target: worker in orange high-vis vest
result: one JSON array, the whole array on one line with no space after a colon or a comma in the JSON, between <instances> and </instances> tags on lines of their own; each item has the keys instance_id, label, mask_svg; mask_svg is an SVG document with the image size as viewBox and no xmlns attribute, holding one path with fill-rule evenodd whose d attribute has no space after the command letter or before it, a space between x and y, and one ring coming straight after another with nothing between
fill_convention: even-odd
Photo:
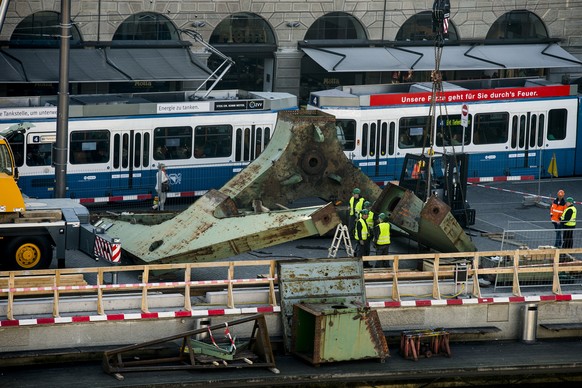
<instances>
[{"instance_id":1,"label":"worker in orange high-vis vest","mask_svg":"<svg viewBox=\"0 0 582 388\"><path fill-rule=\"evenodd\" d=\"M562 234L562 228L561 217L566 207L566 202L564 198L565 193L564 190L559 190L557 193L557 196L553 201L551 205L550 212L551 220L554 226L555 230L555 242L554 246L557 248L561 248L563 243Z\"/></svg>"},{"instance_id":2,"label":"worker in orange high-vis vest","mask_svg":"<svg viewBox=\"0 0 582 388\"><path fill-rule=\"evenodd\" d=\"M561 217L563 232L563 241L562 248L568 249L573 247L573 233L576 226L576 220L577 210L574 205L574 201L572 197L568 197L566 200L566 207Z\"/></svg>"}]
</instances>

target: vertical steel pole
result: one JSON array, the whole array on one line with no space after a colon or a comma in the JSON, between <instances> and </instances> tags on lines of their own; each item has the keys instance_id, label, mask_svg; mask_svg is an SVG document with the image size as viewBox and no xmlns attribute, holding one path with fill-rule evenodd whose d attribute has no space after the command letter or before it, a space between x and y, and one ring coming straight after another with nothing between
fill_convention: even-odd
<instances>
[{"instance_id":1,"label":"vertical steel pole","mask_svg":"<svg viewBox=\"0 0 582 388\"><path fill-rule=\"evenodd\" d=\"M55 198L64 198L66 194L67 153L68 149L67 145L68 131L69 103L69 54L71 34L71 27L70 16L71 0L61 0L61 25L60 48L59 87L57 118L57 130L55 151L53 156L55 168Z\"/></svg>"}]
</instances>

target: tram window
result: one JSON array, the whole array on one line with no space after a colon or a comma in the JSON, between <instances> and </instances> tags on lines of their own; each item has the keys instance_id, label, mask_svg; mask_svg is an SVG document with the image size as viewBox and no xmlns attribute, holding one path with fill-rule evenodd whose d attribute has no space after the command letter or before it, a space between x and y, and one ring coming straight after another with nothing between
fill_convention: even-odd
<instances>
[{"instance_id":1,"label":"tram window","mask_svg":"<svg viewBox=\"0 0 582 388\"><path fill-rule=\"evenodd\" d=\"M185 159L189 158L191 155L192 139L192 128L187 126L183 127L159 127L154 130L154 160Z\"/></svg>"},{"instance_id":2,"label":"tram window","mask_svg":"<svg viewBox=\"0 0 582 388\"><path fill-rule=\"evenodd\" d=\"M255 157L259 156L261 153L263 149L263 145L262 138L263 138L262 133L262 128L257 128L256 137L256 142L255 140L256 145L255 150Z\"/></svg>"},{"instance_id":3,"label":"tram window","mask_svg":"<svg viewBox=\"0 0 582 388\"><path fill-rule=\"evenodd\" d=\"M369 124L364 124L362 128L362 137L361 152L361 156L365 157L366 156L367 156L368 145L369 131Z\"/></svg>"},{"instance_id":4,"label":"tram window","mask_svg":"<svg viewBox=\"0 0 582 388\"><path fill-rule=\"evenodd\" d=\"M516 148L517 147L518 129L518 118L517 116L513 116L512 121L512 127L511 146L512 148Z\"/></svg>"},{"instance_id":5,"label":"tram window","mask_svg":"<svg viewBox=\"0 0 582 388\"><path fill-rule=\"evenodd\" d=\"M134 159L134 167L140 167L141 151L141 135L142 134L138 133L135 136L135 145L134 150L135 148Z\"/></svg>"},{"instance_id":6,"label":"tram window","mask_svg":"<svg viewBox=\"0 0 582 388\"><path fill-rule=\"evenodd\" d=\"M507 112L500 112L496 113L482 113L474 115L473 136L473 141L475 145L484 144L497 144L506 143L508 139L509 115Z\"/></svg>"},{"instance_id":7,"label":"tram window","mask_svg":"<svg viewBox=\"0 0 582 388\"><path fill-rule=\"evenodd\" d=\"M386 122L381 123L380 143L380 155L382 156L386 156L388 138L387 140L388 134L388 126Z\"/></svg>"},{"instance_id":8,"label":"tram window","mask_svg":"<svg viewBox=\"0 0 582 388\"><path fill-rule=\"evenodd\" d=\"M212 126L199 126L195 127L194 144L194 158L206 158L229 157L232 153L232 142L233 130L231 125L214 125Z\"/></svg>"},{"instance_id":9,"label":"tram window","mask_svg":"<svg viewBox=\"0 0 582 388\"><path fill-rule=\"evenodd\" d=\"M336 134L342 146L344 151L353 151L355 148L356 128L356 124L354 120L342 119L336 121Z\"/></svg>"},{"instance_id":10,"label":"tram window","mask_svg":"<svg viewBox=\"0 0 582 388\"><path fill-rule=\"evenodd\" d=\"M128 168L129 164L129 134L125 133L123 135L122 157L122 168Z\"/></svg>"},{"instance_id":11,"label":"tram window","mask_svg":"<svg viewBox=\"0 0 582 388\"><path fill-rule=\"evenodd\" d=\"M519 127L519 147L524 149L525 145L525 140L527 127L526 126L526 118L525 114L520 116Z\"/></svg>"},{"instance_id":12,"label":"tram window","mask_svg":"<svg viewBox=\"0 0 582 388\"><path fill-rule=\"evenodd\" d=\"M450 146L448 145L457 146L463 144L463 132L464 134L464 145L470 144L472 116L470 113L468 116L468 124L467 129L463 130L463 126L461 124L461 115L457 115L439 116L437 119L437 128L436 145L439 146Z\"/></svg>"},{"instance_id":13,"label":"tram window","mask_svg":"<svg viewBox=\"0 0 582 388\"><path fill-rule=\"evenodd\" d=\"M393 122L390 123L389 136L389 154L392 155L394 154L395 148L395 123Z\"/></svg>"},{"instance_id":14,"label":"tram window","mask_svg":"<svg viewBox=\"0 0 582 388\"><path fill-rule=\"evenodd\" d=\"M567 120L567 109L551 109L548 114L548 121L547 140L564 140L566 136Z\"/></svg>"},{"instance_id":15,"label":"tram window","mask_svg":"<svg viewBox=\"0 0 582 388\"><path fill-rule=\"evenodd\" d=\"M150 134L148 133L144 133L143 150L143 154L142 165L144 166L148 166L149 164L149 152L150 138Z\"/></svg>"},{"instance_id":16,"label":"tram window","mask_svg":"<svg viewBox=\"0 0 582 388\"><path fill-rule=\"evenodd\" d=\"M411 147L422 147L426 132L428 128L428 124L430 121L430 116L419 116L417 117L404 117L399 120L399 138L406 133L410 138L411 143Z\"/></svg>"},{"instance_id":17,"label":"tram window","mask_svg":"<svg viewBox=\"0 0 582 388\"><path fill-rule=\"evenodd\" d=\"M92 131L77 131L71 132L70 139L70 144L69 159L71 164L80 164L101 163L109 161L109 150L110 132L107 130L94 130Z\"/></svg>"},{"instance_id":18,"label":"tram window","mask_svg":"<svg viewBox=\"0 0 582 388\"><path fill-rule=\"evenodd\" d=\"M539 129L537 135L537 143L538 147L542 147L543 145L544 138L543 134L545 121L545 116L544 114L540 114L539 117Z\"/></svg>"},{"instance_id":19,"label":"tram window","mask_svg":"<svg viewBox=\"0 0 582 388\"><path fill-rule=\"evenodd\" d=\"M46 166L51 165L51 161L52 143L34 143L32 144L28 144L27 147L26 164L29 166Z\"/></svg>"},{"instance_id":20,"label":"tram window","mask_svg":"<svg viewBox=\"0 0 582 388\"><path fill-rule=\"evenodd\" d=\"M537 117L536 115L532 115L530 121L529 145L530 148L534 148L536 146L537 132Z\"/></svg>"},{"instance_id":21,"label":"tram window","mask_svg":"<svg viewBox=\"0 0 582 388\"><path fill-rule=\"evenodd\" d=\"M373 122L370 126L371 131L370 129L369 144L370 142L369 149L369 155L372 156L376 156L376 149L377 129L377 124Z\"/></svg>"}]
</instances>

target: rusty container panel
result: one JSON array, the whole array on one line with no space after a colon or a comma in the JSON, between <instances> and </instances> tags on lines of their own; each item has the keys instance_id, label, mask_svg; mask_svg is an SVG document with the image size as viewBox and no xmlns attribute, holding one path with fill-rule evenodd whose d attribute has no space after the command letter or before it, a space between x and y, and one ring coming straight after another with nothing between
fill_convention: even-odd
<instances>
[{"instance_id":1,"label":"rusty container panel","mask_svg":"<svg viewBox=\"0 0 582 388\"><path fill-rule=\"evenodd\" d=\"M362 307L366 306L365 290L362 261L357 258L349 257L344 258L297 260L286 260L277 262L278 279L283 323L283 329L285 336L285 345L290 351L291 341L291 329L290 324L293 314L293 308L294 304L311 303L347 304Z\"/></svg>"},{"instance_id":2,"label":"rusty container panel","mask_svg":"<svg viewBox=\"0 0 582 388\"><path fill-rule=\"evenodd\" d=\"M350 304L308 304L295 304L293 313L292 353L316 365L323 363L377 358L384 360L388 355L388 347L376 311Z\"/></svg>"},{"instance_id":3,"label":"rusty container panel","mask_svg":"<svg viewBox=\"0 0 582 388\"><path fill-rule=\"evenodd\" d=\"M422 232L418 241L441 252L472 252L476 251L476 247L464 231L450 211L450 207L438 198L434 196L430 196L421 213L421 224L420 228Z\"/></svg>"},{"instance_id":4,"label":"rusty container panel","mask_svg":"<svg viewBox=\"0 0 582 388\"><path fill-rule=\"evenodd\" d=\"M436 196L431 196L425 203L411 191L394 184L389 184L382 193L374 206L376 212L383 212L388 215L388 221L395 226L405 232L414 240L421 244L441 252L473 252L477 249L452 214L450 207Z\"/></svg>"},{"instance_id":5,"label":"rusty container panel","mask_svg":"<svg viewBox=\"0 0 582 388\"><path fill-rule=\"evenodd\" d=\"M417 234L419 230L420 213L424 203L410 191L394 184L390 183L382 192L375 205L375 212L378 213L382 212L386 214L389 222L413 236Z\"/></svg>"}]
</instances>

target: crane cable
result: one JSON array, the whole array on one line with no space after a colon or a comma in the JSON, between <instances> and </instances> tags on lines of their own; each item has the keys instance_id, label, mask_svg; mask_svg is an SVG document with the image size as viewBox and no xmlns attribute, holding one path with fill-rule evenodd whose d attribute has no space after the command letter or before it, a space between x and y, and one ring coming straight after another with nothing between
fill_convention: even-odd
<instances>
[{"instance_id":1,"label":"crane cable","mask_svg":"<svg viewBox=\"0 0 582 388\"><path fill-rule=\"evenodd\" d=\"M445 179L446 188L450 205L452 205L451 193L454 191L454 187L449 187L449 183L464 185L460 180L460 168L455 150L455 146L452 141L453 137L442 81L442 74L440 68L445 39L448 33L448 20L450 16L450 0L435 0L433 4L432 16L433 18L433 30L435 33L434 51L435 55L435 68L431 73L432 86L431 101L429 112L428 128L424 133L423 145L421 157L421 161L424 158L426 145L428 144L428 163L425 167L427 176L426 195L427 202L431 194L432 177L431 168L434 154L435 128L441 127L441 139L443 147L443 153L446 154L445 139L449 138L454 166L452 179ZM465 205L465 194L462 189L459 191L466 219L468 219L467 207ZM438 116L446 118L440 123L436 121ZM449 174L448 166L445 165L445 174ZM464 144L465 140L463 137L460 144Z\"/></svg>"}]
</instances>

